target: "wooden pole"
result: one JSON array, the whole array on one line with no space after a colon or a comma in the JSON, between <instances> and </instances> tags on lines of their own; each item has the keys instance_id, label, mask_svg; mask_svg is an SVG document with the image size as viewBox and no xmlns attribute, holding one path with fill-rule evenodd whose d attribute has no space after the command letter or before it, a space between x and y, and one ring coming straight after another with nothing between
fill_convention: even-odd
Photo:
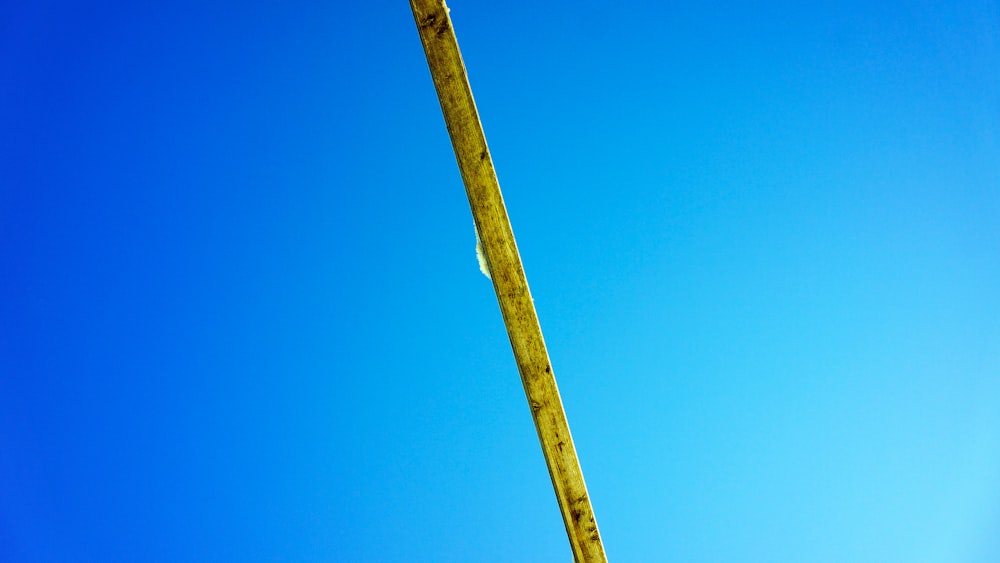
<instances>
[{"instance_id":1,"label":"wooden pole","mask_svg":"<svg viewBox=\"0 0 1000 563\"><path fill-rule=\"evenodd\" d=\"M594 514L530 293L485 137L445 0L409 0L453 146L495 290L575 560L580 563L607 562Z\"/></svg>"}]
</instances>

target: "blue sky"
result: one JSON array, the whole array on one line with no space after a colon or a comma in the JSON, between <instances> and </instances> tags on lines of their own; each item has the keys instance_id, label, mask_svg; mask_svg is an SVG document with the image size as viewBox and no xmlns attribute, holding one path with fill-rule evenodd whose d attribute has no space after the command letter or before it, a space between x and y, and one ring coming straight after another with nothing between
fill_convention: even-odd
<instances>
[{"instance_id":1,"label":"blue sky","mask_svg":"<svg viewBox=\"0 0 1000 563\"><path fill-rule=\"evenodd\" d=\"M408 5L403 2L9 2L0 14L0 561L568 561L568 545L491 286L477 269L471 216ZM860 561L989 562L1000 560L1000 7L995 1L849 3L455 2L452 14L609 557L615 561Z\"/></svg>"}]
</instances>

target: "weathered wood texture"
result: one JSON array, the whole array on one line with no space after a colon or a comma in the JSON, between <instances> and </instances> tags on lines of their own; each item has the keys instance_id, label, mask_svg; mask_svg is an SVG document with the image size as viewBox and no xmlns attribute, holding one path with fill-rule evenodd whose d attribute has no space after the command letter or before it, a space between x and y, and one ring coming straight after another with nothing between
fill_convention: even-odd
<instances>
[{"instance_id":1,"label":"weathered wood texture","mask_svg":"<svg viewBox=\"0 0 1000 563\"><path fill-rule=\"evenodd\" d=\"M467 193L474 219L492 275L492 280L574 556L577 562L607 562L597 525L526 279L464 65L444 0L410 0L411 5Z\"/></svg>"}]
</instances>

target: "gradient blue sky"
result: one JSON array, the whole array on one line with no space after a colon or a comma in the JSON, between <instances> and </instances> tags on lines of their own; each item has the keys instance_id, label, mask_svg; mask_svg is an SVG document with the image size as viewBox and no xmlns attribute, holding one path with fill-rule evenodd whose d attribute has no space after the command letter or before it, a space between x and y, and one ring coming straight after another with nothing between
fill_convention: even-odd
<instances>
[{"instance_id":1,"label":"gradient blue sky","mask_svg":"<svg viewBox=\"0 0 1000 563\"><path fill-rule=\"evenodd\" d=\"M471 216L407 2L74 2L12 0L0 7L0 561L538 561L569 561L567 542L491 286L477 269ZM1000 7L996 0L940 2L453 2L452 13L610 559L622 562L1000 562Z\"/></svg>"}]
</instances>

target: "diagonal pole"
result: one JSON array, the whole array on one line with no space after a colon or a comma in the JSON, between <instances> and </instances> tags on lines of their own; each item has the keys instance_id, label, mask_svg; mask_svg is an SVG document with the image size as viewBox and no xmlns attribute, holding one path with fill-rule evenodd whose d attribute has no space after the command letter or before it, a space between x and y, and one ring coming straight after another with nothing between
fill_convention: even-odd
<instances>
[{"instance_id":1,"label":"diagonal pole","mask_svg":"<svg viewBox=\"0 0 1000 563\"><path fill-rule=\"evenodd\" d=\"M574 556L577 563L607 561L578 459L515 241L457 41L444 0L409 0L445 119L505 324Z\"/></svg>"}]
</instances>

